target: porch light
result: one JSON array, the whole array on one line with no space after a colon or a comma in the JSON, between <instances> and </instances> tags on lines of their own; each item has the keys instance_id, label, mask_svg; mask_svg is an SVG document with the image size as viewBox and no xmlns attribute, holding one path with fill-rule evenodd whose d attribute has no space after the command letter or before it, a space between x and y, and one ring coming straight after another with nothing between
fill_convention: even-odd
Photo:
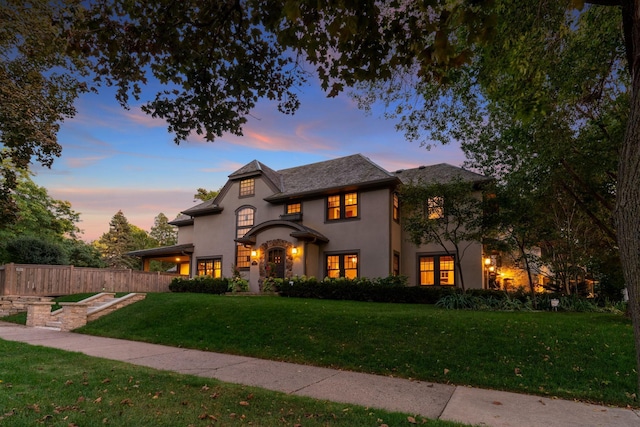
<instances>
[{"instance_id":1,"label":"porch light","mask_svg":"<svg viewBox=\"0 0 640 427\"><path fill-rule=\"evenodd\" d=\"M294 255L298 254L298 248L296 247L292 247L291 251L292 255Z\"/></svg>"},{"instance_id":2,"label":"porch light","mask_svg":"<svg viewBox=\"0 0 640 427\"><path fill-rule=\"evenodd\" d=\"M251 257L256 257L257 255L257 251L255 250L251 250Z\"/></svg>"},{"instance_id":3,"label":"porch light","mask_svg":"<svg viewBox=\"0 0 640 427\"><path fill-rule=\"evenodd\" d=\"M178 258L177 256L176 261L178 261L179 263L180 259L179 256Z\"/></svg>"},{"instance_id":4,"label":"porch light","mask_svg":"<svg viewBox=\"0 0 640 427\"><path fill-rule=\"evenodd\" d=\"M485 266L489 266L491 263L491 258L485 258L484 261Z\"/></svg>"}]
</instances>

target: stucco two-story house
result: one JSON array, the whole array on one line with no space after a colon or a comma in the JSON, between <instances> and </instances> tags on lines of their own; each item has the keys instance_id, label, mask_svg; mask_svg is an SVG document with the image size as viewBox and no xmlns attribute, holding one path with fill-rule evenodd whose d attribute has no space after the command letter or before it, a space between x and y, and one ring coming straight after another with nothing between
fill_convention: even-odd
<instances>
[{"instance_id":1,"label":"stucco two-story house","mask_svg":"<svg viewBox=\"0 0 640 427\"><path fill-rule=\"evenodd\" d=\"M458 178L481 185L488 178L451 165L440 164L390 172L360 154L330 160L276 171L255 159L231 174L217 197L185 210L172 224L178 227L178 244L170 247L136 251L129 254L142 258L146 267L151 259L172 261L178 264L180 273L192 276L203 275L230 277L236 269L249 281L251 291L259 292L262 281L269 275L286 278L295 276L334 277L386 277L392 275L406 275L410 285L429 286L458 286L454 266L459 261L437 244L417 246L409 241L403 231L397 190L400 185L421 180L425 182L442 182ZM482 245L478 242L471 242L462 261L466 288L482 288L485 283Z\"/></svg>"}]
</instances>

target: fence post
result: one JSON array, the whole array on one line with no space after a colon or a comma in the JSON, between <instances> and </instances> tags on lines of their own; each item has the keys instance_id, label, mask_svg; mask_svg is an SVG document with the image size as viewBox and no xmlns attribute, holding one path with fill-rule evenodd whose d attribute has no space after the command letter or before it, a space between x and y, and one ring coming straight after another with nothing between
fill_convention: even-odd
<instances>
[{"instance_id":1,"label":"fence post","mask_svg":"<svg viewBox=\"0 0 640 427\"><path fill-rule=\"evenodd\" d=\"M15 283L16 279L16 269L14 263L10 263L5 266L5 280L3 288L3 295L11 295L15 289L16 285Z\"/></svg>"}]
</instances>

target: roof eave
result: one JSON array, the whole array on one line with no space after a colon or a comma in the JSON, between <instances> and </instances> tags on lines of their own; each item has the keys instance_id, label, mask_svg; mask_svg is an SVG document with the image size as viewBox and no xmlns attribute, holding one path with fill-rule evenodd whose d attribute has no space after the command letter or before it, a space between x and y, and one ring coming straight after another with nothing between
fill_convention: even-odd
<instances>
[{"instance_id":1,"label":"roof eave","mask_svg":"<svg viewBox=\"0 0 640 427\"><path fill-rule=\"evenodd\" d=\"M380 179L363 183L359 183L337 186L287 194L277 194L264 198L265 201L273 203L283 202L292 199L296 199L307 198L315 196L323 196L333 194L344 191L350 191L365 190L369 189L401 184L403 182L397 177L392 177Z\"/></svg>"}]
</instances>

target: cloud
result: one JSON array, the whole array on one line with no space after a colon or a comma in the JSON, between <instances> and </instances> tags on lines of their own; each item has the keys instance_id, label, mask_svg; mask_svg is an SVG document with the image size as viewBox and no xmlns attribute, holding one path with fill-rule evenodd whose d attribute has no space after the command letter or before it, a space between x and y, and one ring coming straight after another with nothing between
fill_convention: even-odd
<instances>
[{"instance_id":1,"label":"cloud","mask_svg":"<svg viewBox=\"0 0 640 427\"><path fill-rule=\"evenodd\" d=\"M108 156L94 156L92 157L65 157L64 162L71 168L85 168L93 165L102 160L106 159Z\"/></svg>"}]
</instances>

